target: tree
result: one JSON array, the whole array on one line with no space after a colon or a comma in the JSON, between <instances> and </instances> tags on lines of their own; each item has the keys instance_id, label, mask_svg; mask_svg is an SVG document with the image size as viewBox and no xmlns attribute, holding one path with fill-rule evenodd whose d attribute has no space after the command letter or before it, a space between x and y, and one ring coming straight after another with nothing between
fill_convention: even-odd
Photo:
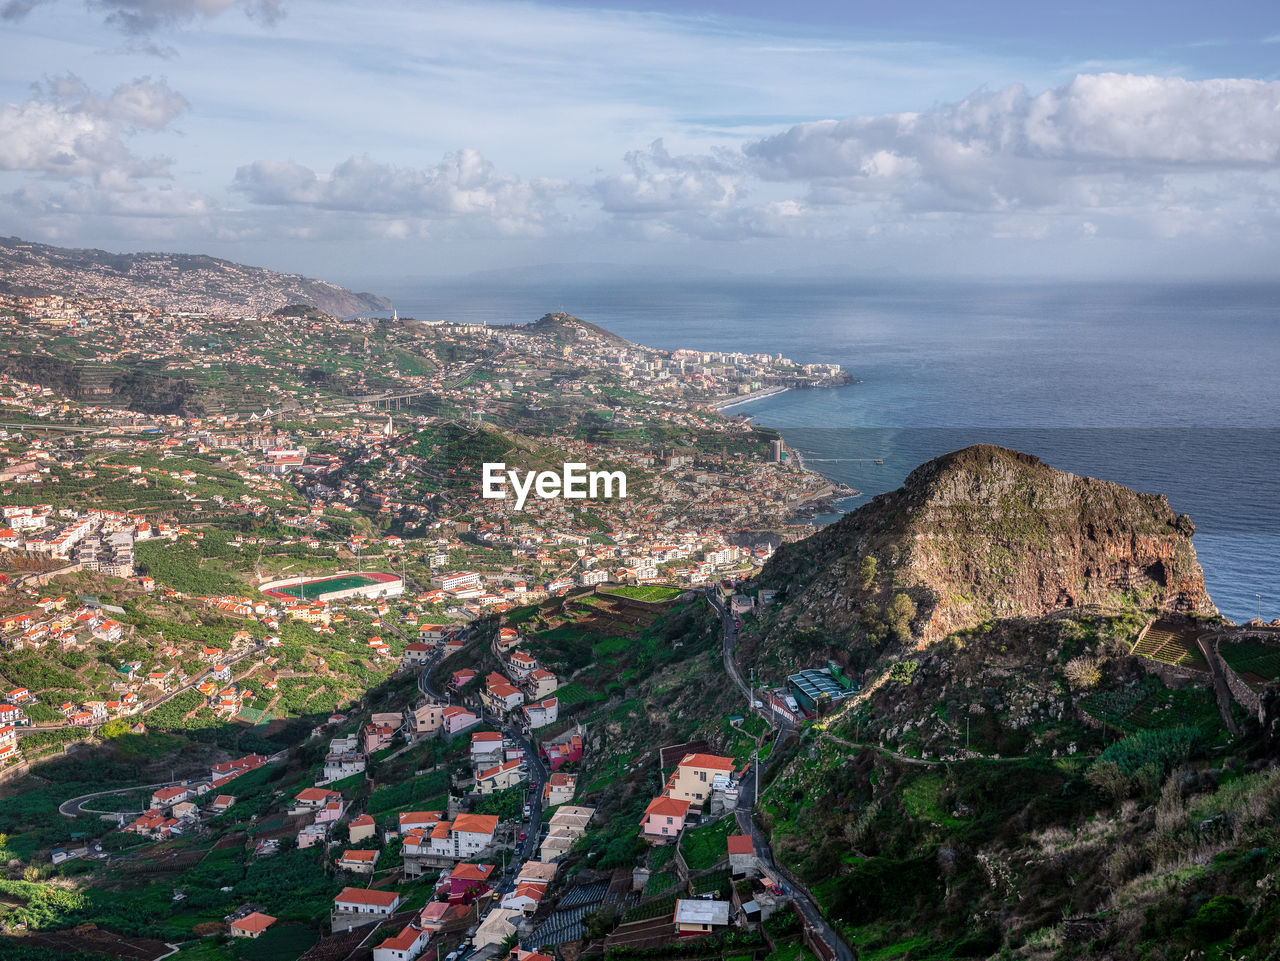
<instances>
[{"instance_id":1,"label":"tree","mask_svg":"<svg viewBox=\"0 0 1280 961\"><path fill-rule=\"evenodd\" d=\"M894 596L887 607L885 617L891 632L897 641L904 643L911 639L911 622L916 615L917 611L915 604L907 594L899 593Z\"/></svg>"},{"instance_id":2,"label":"tree","mask_svg":"<svg viewBox=\"0 0 1280 961\"><path fill-rule=\"evenodd\" d=\"M877 559L873 556L866 556L861 561L858 568L858 576L860 585L863 591L869 591L873 585L877 572Z\"/></svg>"}]
</instances>

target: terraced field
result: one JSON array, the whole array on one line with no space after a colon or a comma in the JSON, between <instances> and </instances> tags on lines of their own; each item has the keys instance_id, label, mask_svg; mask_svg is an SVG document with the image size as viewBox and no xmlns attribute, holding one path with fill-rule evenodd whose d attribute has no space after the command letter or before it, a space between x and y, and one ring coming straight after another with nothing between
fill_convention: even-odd
<instances>
[{"instance_id":1,"label":"terraced field","mask_svg":"<svg viewBox=\"0 0 1280 961\"><path fill-rule=\"evenodd\" d=\"M1157 621L1141 640L1135 643L1130 653L1149 658L1158 662L1196 671L1208 673L1208 665L1196 643L1196 632L1181 625L1168 625Z\"/></svg>"},{"instance_id":2,"label":"terraced field","mask_svg":"<svg viewBox=\"0 0 1280 961\"><path fill-rule=\"evenodd\" d=\"M1280 679L1280 646L1263 644L1256 641L1246 641L1235 643L1222 643L1219 647L1219 652L1223 659L1252 690L1259 691L1268 684Z\"/></svg>"},{"instance_id":3,"label":"terraced field","mask_svg":"<svg viewBox=\"0 0 1280 961\"><path fill-rule=\"evenodd\" d=\"M1214 696L1209 690L1196 686L1174 691L1166 688L1156 678L1147 678L1143 683L1112 691L1097 691L1080 701L1080 707L1096 719L1128 733L1186 725L1198 728L1208 737L1218 737L1224 730Z\"/></svg>"}]
</instances>

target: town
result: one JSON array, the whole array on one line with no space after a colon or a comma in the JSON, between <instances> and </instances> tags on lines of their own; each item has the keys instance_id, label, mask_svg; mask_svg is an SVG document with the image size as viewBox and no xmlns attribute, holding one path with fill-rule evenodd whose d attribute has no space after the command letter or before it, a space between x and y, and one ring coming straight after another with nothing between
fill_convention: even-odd
<instances>
[{"instance_id":1,"label":"town","mask_svg":"<svg viewBox=\"0 0 1280 961\"><path fill-rule=\"evenodd\" d=\"M616 710L609 665L636 655L680 664L703 648L655 636L673 612L706 611L709 591L732 620L772 600L735 593L731 584L810 529L806 513L849 492L804 469L777 435L715 409L756 392L848 382L839 368L734 352L649 351L564 314L508 329L465 324L336 320L311 311L240 316L177 314L130 302L124 288L112 298L8 297L0 305L7 340L22 350L0 366L0 544L7 560L0 597L0 778L14 780L97 749L180 737L206 765L149 785L106 787L57 800L56 820L92 830L52 830L44 869L110 879L155 864L170 918L210 898L188 875L223 863L219 916L200 910L193 934L271 945L271 957L423 959L574 956L575 946L606 936L610 950L743 931L757 942L832 950L736 818L742 779L767 738L759 717L733 713L735 755L717 754L705 741L659 741L662 783L626 817L609 808L618 760L602 750L600 733ZM231 876L317 863L306 909L246 888ZM491 495L493 464L533 481L563 465L565 498ZM783 724L801 718L807 682L799 675L760 694ZM141 366L188 386L121 385L112 368ZM819 669L839 698L854 686Z\"/></svg>"}]
</instances>

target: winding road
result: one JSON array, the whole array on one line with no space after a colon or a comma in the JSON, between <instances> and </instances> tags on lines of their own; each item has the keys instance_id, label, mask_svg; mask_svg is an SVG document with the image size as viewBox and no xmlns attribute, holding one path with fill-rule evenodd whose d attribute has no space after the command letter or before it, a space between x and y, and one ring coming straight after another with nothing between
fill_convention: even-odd
<instances>
[{"instance_id":1,"label":"winding road","mask_svg":"<svg viewBox=\"0 0 1280 961\"><path fill-rule=\"evenodd\" d=\"M541 789L546 782L547 772L532 743L522 729L489 714L481 706L476 709L485 723L502 731L503 735L520 745L529 764L529 777L538 790L530 789L530 815L521 826L526 839L514 854L506 873L494 888L495 894L504 895L514 888L518 867L525 855L534 850L539 842L542 818L542 800ZM441 649L436 649L418 675L418 687L425 695L438 702L446 702L448 698L431 685L431 673L441 660ZM479 922L497 902L490 897L483 903Z\"/></svg>"},{"instance_id":2,"label":"winding road","mask_svg":"<svg viewBox=\"0 0 1280 961\"><path fill-rule=\"evenodd\" d=\"M777 864L768 836L755 820L754 811L756 800L756 772L749 767L740 780L740 795L735 817L740 829L751 836L760 861L778 876L786 877L797 907L808 923L835 952L838 961L854 961L856 955L824 917L809 893L799 886L791 874ZM727 674L747 699L749 710L759 714L777 731L779 740L794 732L790 722L780 718L771 711L757 710L751 689L743 680L736 664L735 656L738 634L734 619L722 602L717 601L714 587L707 591L708 602L721 618L724 631L724 663Z\"/></svg>"},{"instance_id":3,"label":"winding road","mask_svg":"<svg viewBox=\"0 0 1280 961\"><path fill-rule=\"evenodd\" d=\"M74 819L82 814L97 814L138 813L140 812L130 812L104 811L85 807L85 802L95 798L135 792L144 790L153 791L172 786L183 786L188 782L177 780L101 791L83 795L63 802L58 806L58 811L62 816Z\"/></svg>"}]
</instances>

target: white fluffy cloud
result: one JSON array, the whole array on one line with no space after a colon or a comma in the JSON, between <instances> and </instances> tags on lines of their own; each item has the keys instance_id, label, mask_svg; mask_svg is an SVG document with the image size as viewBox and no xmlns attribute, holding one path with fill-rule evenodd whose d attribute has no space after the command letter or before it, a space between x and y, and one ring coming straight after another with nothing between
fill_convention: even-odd
<instances>
[{"instance_id":1,"label":"white fluffy cloud","mask_svg":"<svg viewBox=\"0 0 1280 961\"><path fill-rule=\"evenodd\" d=\"M555 217L555 201L569 189L564 181L548 179L527 180L498 170L476 150L463 149L445 156L439 164L427 167L399 167L375 161L364 155L354 156L336 166L330 174L320 174L295 162L257 161L236 170L233 188L254 204L288 208L296 212L334 212L394 221L395 232L406 232L406 220L422 226L441 221L463 222L509 234L538 233Z\"/></svg>"},{"instance_id":2,"label":"white fluffy cloud","mask_svg":"<svg viewBox=\"0 0 1280 961\"><path fill-rule=\"evenodd\" d=\"M815 202L838 203L890 200L909 210L1001 211L1058 207L1087 210L1125 204L1182 183L1188 195L1212 188L1205 178L1232 172L1272 173L1280 162L1280 82L1233 79L1194 81L1164 77L1100 74L1079 76L1066 85L1034 95L1018 84L993 92L983 91L931 111L799 124L743 148L752 169L765 180L806 183Z\"/></svg>"},{"instance_id":3,"label":"white fluffy cloud","mask_svg":"<svg viewBox=\"0 0 1280 961\"><path fill-rule=\"evenodd\" d=\"M105 97L94 93L74 75L68 74L36 85L34 95L25 102L0 104L0 170L25 171L62 179L89 177L117 181L166 175L170 161L161 157L140 157L125 142L139 131L161 131L187 108L187 101L164 82L142 77L121 85Z\"/></svg>"},{"instance_id":4,"label":"white fluffy cloud","mask_svg":"<svg viewBox=\"0 0 1280 961\"><path fill-rule=\"evenodd\" d=\"M676 235L702 239L743 239L761 237L945 239L948 243L1011 238L1079 243L1099 236L1164 239L1196 235L1262 239L1280 227L1275 197L1280 194L1280 83L1243 79L1196 80L1108 73L1081 76L1035 95L1020 84L978 93L929 110L802 123L738 147L696 155L672 155L661 141L625 157L626 171L597 179L592 193L617 230L648 239Z\"/></svg>"},{"instance_id":5,"label":"white fluffy cloud","mask_svg":"<svg viewBox=\"0 0 1280 961\"><path fill-rule=\"evenodd\" d=\"M723 162L713 157L675 157L670 154L661 139L651 144L647 150L629 152L624 159L629 171L599 179L594 188L603 211L622 217L646 217L692 210L733 207L738 198L742 179L740 172L732 169L732 159Z\"/></svg>"}]
</instances>

